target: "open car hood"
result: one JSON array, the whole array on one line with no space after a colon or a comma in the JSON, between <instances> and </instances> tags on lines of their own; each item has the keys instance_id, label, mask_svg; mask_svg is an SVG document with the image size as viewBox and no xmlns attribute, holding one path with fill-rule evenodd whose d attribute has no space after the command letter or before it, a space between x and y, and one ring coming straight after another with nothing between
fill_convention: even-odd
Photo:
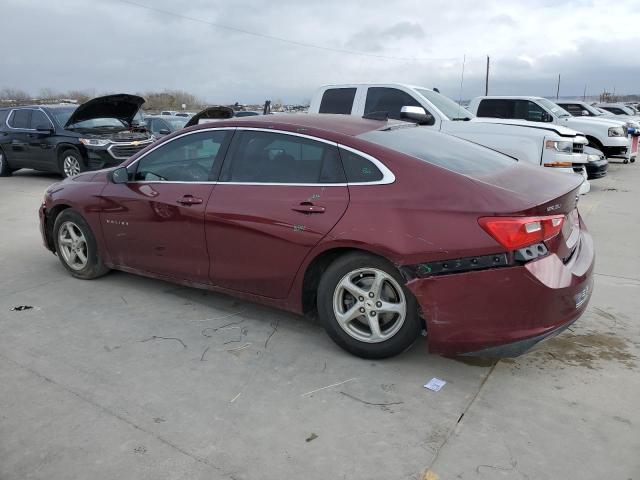
<instances>
[{"instance_id":1,"label":"open car hood","mask_svg":"<svg viewBox=\"0 0 640 480\"><path fill-rule=\"evenodd\" d=\"M140 108L145 102L144 98L135 95L123 94L115 94L94 98L80 105L72 114L65 125L67 127L76 123L96 118L115 118L124 122L128 125L131 125L133 119Z\"/></svg>"},{"instance_id":2,"label":"open car hood","mask_svg":"<svg viewBox=\"0 0 640 480\"><path fill-rule=\"evenodd\" d=\"M200 120L205 120L226 119L234 117L234 111L230 107L220 106L211 106L213 107L208 107L191 117L187 123L185 124L184 128L185 128L200 124Z\"/></svg>"}]
</instances>

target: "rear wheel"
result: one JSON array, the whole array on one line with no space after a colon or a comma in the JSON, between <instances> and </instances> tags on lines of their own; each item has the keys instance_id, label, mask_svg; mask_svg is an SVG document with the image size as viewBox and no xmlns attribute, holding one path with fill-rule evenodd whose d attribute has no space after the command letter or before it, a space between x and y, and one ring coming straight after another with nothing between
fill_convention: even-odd
<instances>
[{"instance_id":1,"label":"rear wheel","mask_svg":"<svg viewBox=\"0 0 640 480\"><path fill-rule=\"evenodd\" d=\"M346 350L358 356L366 358L384 358L396 355L409 348L421 332L422 324L415 299L403 285L404 281L397 270L386 260L363 253L356 253L343 256L334 261L323 274L318 289L318 308L319 316L327 332L336 343Z\"/></svg>"},{"instance_id":2,"label":"rear wheel","mask_svg":"<svg viewBox=\"0 0 640 480\"><path fill-rule=\"evenodd\" d=\"M110 269L104 265L98 253L95 237L90 227L81 215L73 210L67 208L56 218L53 230L53 235L56 252L62 264L74 277L84 279L91 279L99 277L107 273Z\"/></svg>"},{"instance_id":3,"label":"rear wheel","mask_svg":"<svg viewBox=\"0 0 640 480\"><path fill-rule=\"evenodd\" d=\"M0 148L0 177L9 176L11 175L13 171L10 167L5 156L3 151Z\"/></svg>"},{"instance_id":4,"label":"rear wheel","mask_svg":"<svg viewBox=\"0 0 640 480\"><path fill-rule=\"evenodd\" d=\"M84 167L84 162L81 155L78 151L69 149L63 152L60 157L60 163L59 168L60 172L64 178L71 177L77 175L86 169Z\"/></svg>"}]
</instances>

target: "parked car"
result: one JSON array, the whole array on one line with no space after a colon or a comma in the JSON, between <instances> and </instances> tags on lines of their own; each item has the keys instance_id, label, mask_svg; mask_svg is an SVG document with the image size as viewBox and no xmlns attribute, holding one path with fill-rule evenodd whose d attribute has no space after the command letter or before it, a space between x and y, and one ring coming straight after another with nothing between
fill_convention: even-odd
<instances>
[{"instance_id":1,"label":"parked car","mask_svg":"<svg viewBox=\"0 0 640 480\"><path fill-rule=\"evenodd\" d=\"M144 99L138 96L123 94L117 94L95 98L79 106L71 105L37 105L0 109L0 176L6 176L19 169L26 168L59 173L64 177L76 175L81 172L117 165L153 142L150 133L131 124Z\"/></svg>"},{"instance_id":2,"label":"parked car","mask_svg":"<svg viewBox=\"0 0 640 480\"><path fill-rule=\"evenodd\" d=\"M321 87L314 96L310 105L309 113L328 113L398 119L402 118L402 107L421 107L429 116L428 127L486 146L523 161L552 168L559 172L582 175L584 180L580 193L587 193L590 187L584 167L587 160L582 150L587 141L585 137L570 129L555 125L548 125L538 128L532 128L528 122L521 120L508 120L476 119L474 114L440 93L430 89L401 84L382 84L378 85L358 84L330 85Z\"/></svg>"},{"instance_id":3,"label":"parked car","mask_svg":"<svg viewBox=\"0 0 640 480\"><path fill-rule=\"evenodd\" d=\"M589 145L603 152L608 157L628 157L629 142L625 122L613 119L592 117L575 117L552 101L545 98L529 96L486 96L473 98L470 103L470 110L480 117L520 119L540 125L552 123L565 126L583 133L589 141Z\"/></svg>"},{"instance_id":4,"label":"parked car","mask_svg":"<svg viewBox=\"0 0 640 480\"><path fill-rule=\"evenodd\" d=\"M587 154L588 162L586 165L586 169L589 180L601 178L605 176L608 169L608 161L603 153L591 147L587 146L584 151Z\"/></svg>"},{"instance_id":5,"label":"parked car","mask_svg":"<svg viewBox=\"0 0 640 480\"><path fill-rule=\"evenodd\" d=\"M426 329L430 351L449 354L517 355L541 340L566 328L585 311L593 287L594 244L576 208L581 177L558 175L478 145L410 123L369 120L341 115L289 115L276 118L267 116L222 120L197 126L165 138L114 169L81 175L48 188L39 214L45 246L57 254L64 267L77 279L92 279L116 269L226 293L299 313L316 312L331 338L348 351L366 358L388 357L405 351Z\"/></svg>"},{"instance_id":6,"label":"parked car","mask_svg":"<svg viewBox=\"0 0 640 480\"><path fill-rule=\"evenodd\" d=\"M590 105L586 102L574 101L561 101L558 105L574 116L587 117L608 118L623 121L627 129L627 136L629 140L629 148L623 163L634 162L638 154L638 146L640 134L640 116L632 116L627 114L617 115L601 108Z\"/></svg>"},{"instance_id":7,"label":"parked car","mask_svg":"<svg viewBox=\"0 0 640 480\"><path fill-rule=\"evenodd\" d=\"M185 126L185 128L204 123L232 118L234 116L234 112L232 108L225 106L212 106L204 109L191 117Z\"/></svg>"},{"instance_id":8,"label":"parked car","mask_svg":"<svg viewBox=\"0 0 640 480\"><path fill-rule=\"evenodd\" d=\"M189 118L195 114L192 112L178 112L174 114L176 115L174 116L179 117L184 117Z\"/></svg>"},{"instance_id":9,"label":"parked car","mask_svg":"<svg viewBox=\"0 0 640 480\"><path fill-rule=\"evenodd\" d=\"M167 116L174 116L179 112L175 111L165 110L160 112L160 115Z\"/></svg>"},{"instance_id":10,"label":"parked car","mask_svg":"<svg viewBox=\"0 0 640 480\"><path fill-rule=\"evenodd\" d=\"M189 118L187 118L176 116L146 116L145 118L146 128L152 133L154 137L159 138L184 128Z\"/></svg>"},{"instance_id":11,"label":"parked car","mask_svg":"<svg viewBox=\"0 0 640 480\"><path fill-rule=\"evenodd\" d=\"M633 117L638 116L634 109L626 105L617 103L600 103L596 105L597 107L604 110L609 112L617 116L626 116Z\"/></svg>"}]
</instances>

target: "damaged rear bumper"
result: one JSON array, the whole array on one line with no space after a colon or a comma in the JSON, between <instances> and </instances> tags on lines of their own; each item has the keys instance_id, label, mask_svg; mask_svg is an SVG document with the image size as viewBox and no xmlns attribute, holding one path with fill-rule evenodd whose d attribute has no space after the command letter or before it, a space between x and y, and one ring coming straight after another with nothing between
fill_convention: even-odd
<instances>
[{"instance_id":1,"label":"damaged rear bumper","mask_svg":"<svg viewBox=\"0 0 640 480\"><path fill-rule=\"evenodd\" d=\"M540 341L560 332L579 318L586 309L593 287L593 268L595 258L592 239L586 230L581 230L580 241L572 257L565 263L554 253L521 265L413 279L406 284L420 304L427 326L427 339L430 352L448 355L518 356Z\"/></svg>"}]
</instances>

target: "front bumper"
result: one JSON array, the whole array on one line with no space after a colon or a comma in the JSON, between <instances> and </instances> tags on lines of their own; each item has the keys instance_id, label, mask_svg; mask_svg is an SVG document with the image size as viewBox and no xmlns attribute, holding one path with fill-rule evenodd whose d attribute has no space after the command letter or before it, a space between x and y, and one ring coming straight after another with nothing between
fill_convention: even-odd
<instances>
[{"instance_id":1,"label":"front bumper","mask_svg":"<svg viewBox=\"0 0 640 480\"><path fill-rule=\"evenodd\" d=\"M587 163L586 166L587 174L589 179L597 179L606 176L608 168L608 160L604 159L599 160Z\"/></svg>"},{"instance_id":2,"label":"front bumper","mask_svg":"<svg viewBox=\"0 0 640 480\"><path fill-rule=\"evenodd\" d=\"M53 252L56 250L53 244L53 240L49 237L48 232L47 220L48 222L46 206L43 202L40 207L38 212L39 218L39 227L44 246L49 250Z\"/></svg>"},{"instance_id":3,"label":"front bumper","mask_svg":"<svg viewBox=\"0 0 640 480\"><path fill-rule=\"evenodd\" d=\"M427 338L430 352L448 355L461 354L499 356L510 356L519 355L539 341L561 330L579 318L586 309L593 287L593 269L595 258L592 238L582 226L580 240L571 258L565 264L556 254L550 254L522 265L415 279L408 282L407 286L418 300L427 324Z\"/></svg>"}]
</instances>

